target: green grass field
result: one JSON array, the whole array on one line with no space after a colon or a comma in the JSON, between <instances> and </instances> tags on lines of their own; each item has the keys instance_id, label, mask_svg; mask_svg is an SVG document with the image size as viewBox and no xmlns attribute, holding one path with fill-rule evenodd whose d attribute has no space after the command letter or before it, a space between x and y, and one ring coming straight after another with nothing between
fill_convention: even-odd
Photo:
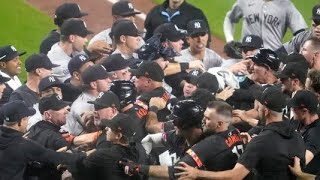
<instances>
[{"instance_id":1,"label":"green grass field","mask_svg":"<svg viewBox=\"0 0 320 180\"><path fill-rule=\"evenodd\" d=\"M187 0L187 2L188 2L195 5L199 8L203 10L209 21L212 33L216 35L218 37L222 39L224 39L223 28L223 23L226 12L231 8L235 1L236 0ZM292 0L298 10L301 12L309 26L310 22L311 24L310 20L312 7L316 4L319 3L319 0ZM236 36L237 39L240 39L241 23L238 23L237 27ZM291 33L287 33L285 40L288 40L292 35ZM154 2L158 3L162 3L164 1L162 0L154 0Z\"/></svg>"},{"instance_id":2,"label":"green grass field","mask_svg":"<svg viewBox=\"0 0 320 180\"><path fill-rule=\"evenodd\" d=\"M26 57L30 55L39 51L39 44L46 35L50 29L54 28L51 18L28 4L23 0L5 0L1 1L0 12L1 31L0 36L0 46L11 44L15 46L19 51L27 51L27 54L20 58L24 61ZM20 77L22 81L26 79L26 74L24 70Z\"/></svg>"}]
</instances>

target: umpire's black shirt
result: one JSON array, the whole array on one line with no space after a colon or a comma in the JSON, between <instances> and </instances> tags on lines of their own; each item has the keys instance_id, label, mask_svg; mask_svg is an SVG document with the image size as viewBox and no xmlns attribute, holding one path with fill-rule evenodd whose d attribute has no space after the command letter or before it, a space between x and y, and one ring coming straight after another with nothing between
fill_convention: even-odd
<instances>
[{"instance_id":1,"label":"umpire's black shirt","mask_svg":"<svg viewBox=\"0 0 320 180\"><path fill-rule=\"evenodd\" d=\"M48 162L56 164L72 164L84 157L84 154L80 154L58 153L49 149L45 149L44 147L33 141L24 138L22 133L18 131L2 126L0 128L0 180L23 180L23 175L28 162L31 161L37 161Z\"/></svg>"},{"instance_id":2,"label":"umpire's black shirt","mask_svg":"<svg viewBox=\"0 0 320 180\"><path fill-rule=\"evenodd\" d=\"M320 172L320 120L318 119L304 128L301 132L305 143L306 149L310 151L314 154L314 157L309 163L306 167L305 172L312 174L318 174L316 173Z\"/></svg>"},{"instance_id":3,"label":"umpire's black shirt","mask_svg":"<svg viewBox=\"0 0 320 180\"><path fill-rule=\"evenodd\" d=\"M247 146L245 150L238 160L238 163L242 164L249 170L256 169L261 177L258 179L269 179L267 180L278 179L285 180L290 179L294 180L297 178L289 171L288 165L292 165L294 156L299 157L304 163L305 155L305 146L302 137L294 129L289 127L286 122L276 122L270 123L264 127L261 133L257 136L252 138L251 142Z\"/></svg>"}]
</instances>

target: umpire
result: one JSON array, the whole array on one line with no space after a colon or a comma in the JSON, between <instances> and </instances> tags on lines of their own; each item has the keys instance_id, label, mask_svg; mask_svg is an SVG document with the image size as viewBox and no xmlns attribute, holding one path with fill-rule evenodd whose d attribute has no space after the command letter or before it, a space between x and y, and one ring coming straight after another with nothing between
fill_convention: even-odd
<instances>
[{"instance_id":1,"label":"umpire","mask_svg":"<svg viewBox=\"0 0 320 180\"><path fill-rule=\"evenodd\" d=\"M77 161L84 157L84 154L72 154L58 153L52 150L47 149L31 140L28 140L22 137L26 130L29 116L35 114L35 110L33 108L29 108L23 101L17 100L5 104L2 108L4 115L4 125L0 127L0 173L1 175L0 180L22 180L25 169L29 161L37 161L48 162L56 164L72 164Z\"/></svg>"}]
</instances>

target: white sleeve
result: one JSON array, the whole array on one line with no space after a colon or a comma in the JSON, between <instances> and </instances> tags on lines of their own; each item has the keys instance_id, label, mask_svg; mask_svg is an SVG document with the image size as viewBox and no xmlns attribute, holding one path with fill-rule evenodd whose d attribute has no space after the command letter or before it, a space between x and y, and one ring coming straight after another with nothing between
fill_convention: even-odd
<instances>
[{"instance_id":1,"label":"white sleeve","mask_svg":"<svg viewBox=\"0 0 320 180\"><path fill-rule=\"evenodd\" d=\"M234 35L235 27L234 23L238 23L240 19L241 19L243 15L242 10L239 5L237 1L233 6L231 10L227 12L224 21L223 28L225 36L227 42L230 42L234 40Z\"/></svg>"},{"instance_id":2,"label":"white sleeve","mask_svg":"<svg viewBox=\"0 0 320 180\"><path fill-rule=\"evenodd\" d=\"M148 154L151 152L152 148L154 145L157 146L162 146L162 133L159 133L155 134L150 134L143 138L141 142L142 145L146 151L147 155Z\"/></svg>"},{"instance_id":3,"label":"white sleeve","mask_svg":"<svg viewBox=\"0 0 320 180\"><path fill-rule=\"evenodd\" d=\"M287 17L287 22L289 26L290 30L291 28L292 33L296 33L298 31L302 29L307 29L308 27L303 17L299 11L296 8L292 2L290 2L290 6L288 6Z\"/></svg>"}]
</instances>

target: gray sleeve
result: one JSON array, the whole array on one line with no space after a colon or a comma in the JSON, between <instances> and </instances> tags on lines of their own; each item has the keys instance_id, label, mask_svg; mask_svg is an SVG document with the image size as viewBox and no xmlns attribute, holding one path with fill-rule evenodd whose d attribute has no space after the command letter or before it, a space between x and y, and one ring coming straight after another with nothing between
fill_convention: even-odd
<instances>
[{"instance_id":1,"label":"gray sleeve","mask_svg":"<svg viewBox=\"0 0 320 180\"><path fill-rule=\"evenodd\" d=\"M299 11L296 8L292 2L290 2L289 6L287 8L287 23L292 32L294 33L302 29L306 29L308 27L303 17Z\"/></svg>"},{"instance_id":2,"label":"gray sleeve","mask_svg":"<svg viewBox=\"0 0 320 180\"><path fill-rule=\"evenodd\" d=\"M302 32L293 37L289 42L287 42L284 44L283 45L286 50L288 54L293 53L299 53L300 49L300 48L307 39L311 36L311 32L309 31L305 31L303 32Z\"/></svg>"},{"instance_id":3,"label":"gray sleeve","mask_svg":"<svg viewBox=\"0 0 320 180\"><path fill-rule=\"evenodd\" d=\"M234 5L233 5L231 10L227 12L227 15L225 16L229 16L229 18L232 24L233 23L238 23L239 21L243 16L243 12L241 6L240 8L240 3L242 3L238 0L237 1Z\"/></svg>"}]
</instances>

